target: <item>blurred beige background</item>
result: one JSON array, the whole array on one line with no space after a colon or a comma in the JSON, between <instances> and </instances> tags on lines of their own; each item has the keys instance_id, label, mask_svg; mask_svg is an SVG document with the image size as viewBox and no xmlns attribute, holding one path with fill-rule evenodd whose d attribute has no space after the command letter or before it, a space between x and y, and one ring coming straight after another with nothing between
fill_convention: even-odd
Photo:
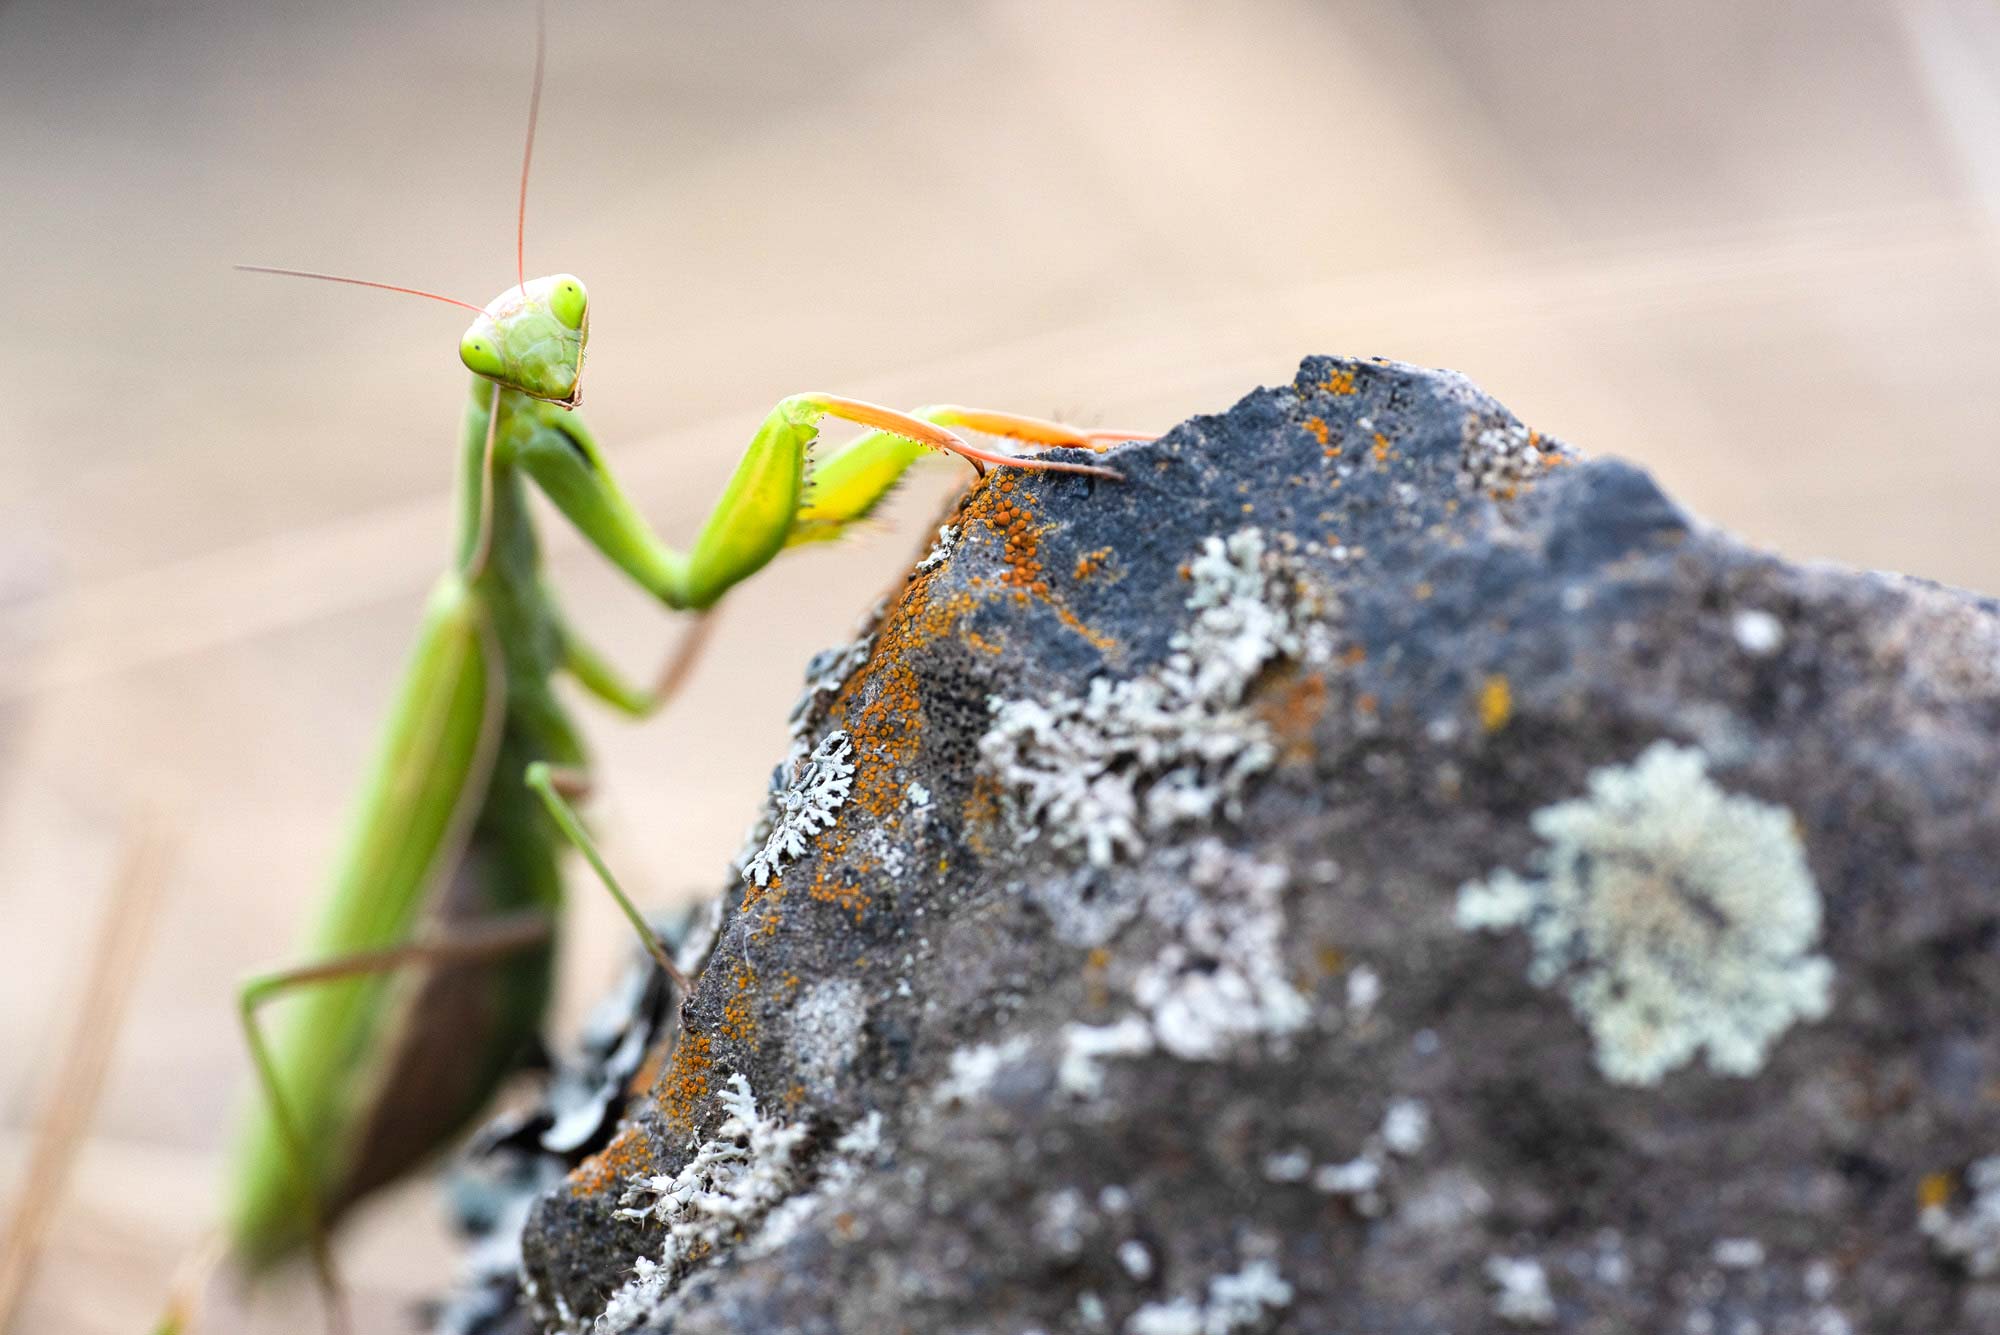
<instances>
[{"instance_id":1,"label":"blurred beige background","mask_svg":"<svg viewBox=\"0 0 2000 1335\"><path fill-rule=\"evenodd\" d=\"M2000 591L2000 271L2000 4L1992 0L1364 0L1360 3L771 3L555 3L547 96L527 236L529 272L573 269L594 293L589 414L623 476L667 535L686 541L759 417L783 393L817 387L906 404L947 398L1137 427L1218 408L1314 351L1380 354L1463 369L1540 429L1645 463L1701 514L1796 556L1894 568ZM0 367L11 400L0 420L0 1199L11 1194L133 810L159 800L180 816L175 865L94 1129L18 1331L105 1332L142 1329L176 1256L201 1234L243 1062L228 1005L235 977L288 955L428 584L445 554L461 314L405 298L231 274L233 260L320 267L429 286L481 303L511 280L513 191L533 35L526 0L300 5L0 2ZM714 886L753 809L807 655L836 639L906 559L957 473L938 463L865 541L786 559L733 596L706 666L672 715L637 729L592 714L612 856L655 901ZM421 1185L368 1212L344 1239L365 1331L389 1330L450 1265ZM676 627L562 535L552 563L581 620L637 671L660 655ZM598 894L576 900L565 1014L602 983L622 929ZM263 1303L256 1329L296 1329L313 1309L295 1288Z\"/></svg>"}]
</instances>

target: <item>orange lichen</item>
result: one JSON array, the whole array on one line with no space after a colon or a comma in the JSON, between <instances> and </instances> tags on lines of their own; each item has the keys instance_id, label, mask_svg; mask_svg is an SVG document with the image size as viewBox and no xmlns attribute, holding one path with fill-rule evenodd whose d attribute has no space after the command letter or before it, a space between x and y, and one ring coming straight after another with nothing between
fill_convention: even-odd
<instances>
[{"instance_id":1,"label":"orange lichen","mask_svg":"<svg viewBox=\"0 0 2000 1335\"><path fill-rule=\"evenodd\" d=\"M1354 699L1354 707L1358 713L1372 717L1378 713L1379 705L1378 699L1373 693L1363 692Z\"/></svg>"},{"instance_id":2,"label":"orange lichen","mask_svg":"<svg viewBox=\"0 0 2000 1335\"><path fill-rule=\"evenodd\" d=\"M1321 973L1326 976L1336 976L1345 970L1347 961L1345 952L1337 946L1326 945L1318 948L1315 952L1315 961Z\"/></svg>"},{"instance_id":3,"label":"orange lichen","mask_svg":"<svg viewBox=\"0 0 2000 1335\"><path fill-rule=\"evenodd\" d=\"M808 889L808 896L816 901L833 903L849 913L856 925L860 925L872 900L856 881L849 879L834 879L823 868L816 876L814 883Z\"/></svg>"},{"instance_id":4,"label":"orange lichen","mask_svg":"<svg viewBox=\"0 0 2000 1335\"><path fill-rule=\"evenodd\" d=\"M1388 437L1379 431L1373 434L1372 456L1377 464L1386 464L1392 453Z\"/></svg>"},{"instance_id":5,"label":"orange lichen","mask_svg":"<svg viewBox=\"0 0 2000 1335\"><path fill-rule=\"evenodd\" d=\"M621 1186L629 1179L651 1171L655 1166L649 1139L638 1124L626 1124L603 1149L586 1159L570 1173L567 1184L572 1197L596 1195Z\"/></svg>"},{"instance_id":6,"label":"orange lichen","mask_svg":"<svg viewBox=\"0 0 2000 1335\"><path fill-rule=\"evenodd\" d=\"M1085 961L1085 983L1088 1007L1100 1010L1109 1004L1110 994L1106 976L1112 957L1108 949L1100 946L1090 950Z\"/></svg>"},{"instance_id":7,"label":"orange lichen","mask_svg":"<svg viewBox=\"0 0 2000 1335\"><path fill-rule=\"evenodd\" d=\"M1512 716L1513 706L1510 683L1504 675L1494 674L1486 677L1481 685L1478 701L1478 712L1482 728L1488 733L1496 732L1507 725Z\"/></svg>"},{"instance_id":8,"label":"orange lichen","mask_svg":"<svg viewBox=\"0 0 2000 1335\"><path fill-rule=\"evenodd\" d=\"M1051 607L1063 624L1101 651L1109 652L1118 646L1116 639L1087 627L1050 588L1039 550L1046 526L1036 522L1033 513L1034 500L1017 491L1014 476L1001 473L973 492L960 514L967 525L980 525L1001 541L1003 570L1000 580L1003 591L1021 605L1037 600Z\"/></svg>"},{"instance_id":9,"label":"orange lichen","mask_svg":"<svg viewBox=\"0 0 2000 1335\"><path fill-rule=\"evenodd\" d=\"M1079 582L1093 578L1103 567L1112 554L1112 548L1105 546L1085 553L1078 557L1073 569L1073 578Z\"/></svg>"},{"instance_id":10,"label":"orange lichen","mask_svg":"<svg viewBox=\"0 0 2000 1335\"><path fill-rule=\"evenodd\" d=\"M1934 1172L1923 1177L1918 1184L1917 1199L1919 1207L1926 1210L1944 1206L1950 1199L1952 1192L1951 1181L1948 1173Z\"/></svg>"},{"instance_id":11,"label":"orange lichen","mask_svg":"<svg viewBox=\"0 0 2000 1335\"><path fill-rule=\"evenodd\" d=\"M746 963L738 963L733 972L735 992L724 1005L720 1029L723 1035L738 1043L748 1045L754 1043L757 1031L757 1018L754 991L757 979L753 970Z\"/></svg>"},{"instance_id":12,"label":"orange lichen","mask_svg":"<svg viewBox=\"0 0 2000 1335\"><path fill-rule=\"evenodd\" d=\"M1315 437L1320 445L1324 447L1329 445L1330 439L1330 428L1324 419L1316 415L1306 418L1303 424L1308 431Z\"/></svg>"},{"instance_id":13,"label":"orange lichen","mask_svg":"<svg viewBox=\"0 0 2000 1335\"><path fill-rule=\"evenodd\" d=\"M998 827L1002 787L995 777L983 771L977 775L961 808L961 823L967 845L983 858L991 853L990 836Z\"/></svg>"},{"instance_id":14,"label":"orange lichen","mask_svg":"<svg viewBox=\"0 0 2000 1335\"><path fill-rule=\"evenodd\" d=\"M753 906L760 906L756 916L761 924L757 935L767 940L775 935L782 917L781 911L787 892L782 876L773 876L764 887L747 886L741 908L747 915Z\"/></svg>"},{"instance_id":15,"label":"orange lichen","mask_svg":"<svg viewBox=\"0 0 2000 1335\"><path fill-rule=\"evenodd\" d=\"M1367 660L1367 652L1364 646L1357 644L1352 644L1342 651L1339 660L1342 666L1350 669L1362 665Z\"/></svg>"},{"instance_id":16,"label":"orange lichen","mask_svg":"<svg viewBox=\"0 0 2000 1335\"><path fill-rule=\"evenodd\" d=\"M707 1034L685 1034L673 1053L664 1076L655 1093L655 1101L662 1120L672 1129L679 1132L691 1131L694 1127L696 1106L710 1093L712 1072L711 1039Z\"/></svg>"},{"instance_id":17,"label":"orange lichen","mask_svg":"<svg viewBox=\"0 0 2000 1335\"><path fill-rule=\"evenodd\" d=\"M1350 370L1338 370L1330 373L1326 381L1321 383L1320 388L1329 393L1340 396L1351 396L1357 393L1354 373Z\"/></svg>"},{"instance_id":18,"label":"orange lichen","mask_svg":"<svg viewBox=\"0 0 2000 1335\"><path fill-rule=\"evenodd\" d=\"M1292 674L1261 692L1255 706L1257 714L1281 743L1280 758L1285 764L1309 760L1314 752L1313 733L1326 709L1328 690L1323 674Z\"/></svg>"}]
</instances>

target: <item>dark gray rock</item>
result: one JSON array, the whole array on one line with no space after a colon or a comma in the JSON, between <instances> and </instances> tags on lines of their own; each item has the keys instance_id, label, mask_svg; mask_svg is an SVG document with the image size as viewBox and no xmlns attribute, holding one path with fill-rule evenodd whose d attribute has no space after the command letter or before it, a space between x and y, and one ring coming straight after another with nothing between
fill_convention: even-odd
<instances>
[{"instance_id":1,"label":"dark gray rock","mask_svg":"<svg viewBox=\"0 0 2000 1335\"><path fill-rule=\"evenodd\" d=\"M671 1332L1110 1332L1181 1335L1245 1332L2000 1332L2000 1014L2000 607L1910 579L1788 564L1690 520L1639 469L1540 438L1459 377L1387 363L1311 359L1294 382L1111 456L1126 482L1009 473L982 481L859 647L819 660L767 812L670 1055L618 1139L538 1203L522 1241L532 1304L546 1322Z\"/></svg>"}]
</instances>

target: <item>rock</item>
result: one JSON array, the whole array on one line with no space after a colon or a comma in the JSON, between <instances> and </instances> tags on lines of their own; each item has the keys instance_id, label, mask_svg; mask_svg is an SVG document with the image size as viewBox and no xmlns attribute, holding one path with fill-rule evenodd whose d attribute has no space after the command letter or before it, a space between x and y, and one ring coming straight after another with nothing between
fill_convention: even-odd
<instances>
[{"instance_id":1,"label":"rock","mask_svg":"<svg viewBox=\"0 0 2000 1335\"><path fill-rule=\"evenodd\" d=\"M550 1327L723 1332L1483 1332L2000 1330L2000 907L2000 606L1913 579L1789 564L1691 520L1632 464L1586 457L1528 429L1460 377L1388 363L1313 358L1294 381L1110 457L1126 481L1001 473L971 488L930 553L857 643L816 659L770 805L730 883L720 933L658 1073L611 1144L537 1201L521 1241L530 1312Z\"/></svg>"}]
</instances>

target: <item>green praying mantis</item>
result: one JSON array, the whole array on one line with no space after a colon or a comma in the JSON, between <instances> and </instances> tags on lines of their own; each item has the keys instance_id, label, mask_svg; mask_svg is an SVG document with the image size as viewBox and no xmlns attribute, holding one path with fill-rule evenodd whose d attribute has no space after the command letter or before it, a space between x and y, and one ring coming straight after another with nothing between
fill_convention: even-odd
<instances>
[{"instance_id":1,"label":"green praying mantis","mask_svg":"<svg viewBox=\"0 0 2000 1335\"><path fill-rule=\"evenodd\" d=\"M528 280L523 257L527 192L546 45L540 24L516 229L516 282L482 308L414 288L297 270L242 267L409 293L474 311L457 353L471 376L459 445L456 556L431 593L412 654L361 790L305 962L243 983L237 1005L260 1094L236 1148L220 1250L249 1278L309 1252L336 1328L346 1325L327 1232L363 1196L409 1172L477 1114L540 1025L549 996L563 844L577 846L682 996L689 985L603 861L573 806L590 788L584 745L553 684L561 676L620 713L641 719L659 709L685 675L709 622L697 622L652 685L628 681L568 623L543 574L527 497L538 488L598 553L669 608L702 613L787 548L839 538L870 513L925 450L947 451L984 467L1038 468L1112 479L1118 474L1090 463L993 452L967 442L960 428L1042 446L1090 447L1151 437L1136 432L1086 431L1035 418L948 406L904 413L829 393L784 397L763 421L688 550L665 546L612 475L599 444L577 415L591 312L585 285L567 273ZM157 1330L187 1329L199 1281L181 1284ZM819 425L830 417L866 428L843 449L819 451ZM283 1022L267 1034L261 1011L276 998L292 998Z\"/></svg>"}]
</instances>

